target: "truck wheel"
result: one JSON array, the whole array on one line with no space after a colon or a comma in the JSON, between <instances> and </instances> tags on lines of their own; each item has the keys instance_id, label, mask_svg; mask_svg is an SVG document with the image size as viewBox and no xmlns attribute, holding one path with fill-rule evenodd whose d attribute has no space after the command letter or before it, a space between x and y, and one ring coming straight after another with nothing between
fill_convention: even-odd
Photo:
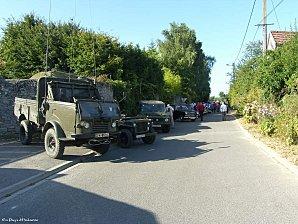
<instances>
[{"instance_id":1,"label":"truck wheel","mask_svg":"<svg viewBox=\"0 0 298 224\"><path fill-rule=\"evenodd\" d=\"M63 156L65 146L63 142L60 140L58 138L54 129L53 128L49 128L51 129L48 129L45 135L44 143L45 145L45 149L48 156L55 159L60 158Z\"/></svg>"},{"instance_id":2,"label":"truck wheel","mask_svg":"<svg viewBox=\"0 0 298 224\"><path fill-rule=\"evenodd\" d=\"M164 133L168 133L170 130L170 125L165 125L163 126L162 127L162 132Z\"/></svg>"},{"instance_id":3,"label":"truck wheel","mask_svg":"<svg viewBox=\"0 0 298 224\"><path fill-rule=\"evenodd\" d=\"M142 140L145 144L153 144L155 140L156 136L154 135L151 136L143 137Z\"/></svg>"},{"instance_id":4,"label":"truck wheel","mask_svg":"<svg viewBox=\"0 0 298 224\"><path fill-rule=\"evenodd\" d=\"M21 144L26 145L30 144L32 140L33 131L33 127L29 124L28 126L27 123L28 122L23 121L25 122L21 122L20 127L20 132L19 136Z\"/></svg>"},{"instance_id":5,"label":"truck wheel","mask_svg":"<svg viewBox=\"0 0 298 224\"><path fill-rule=\"evenodd\" d=\"M108 152L110 145L111 144L104 144L94 147L92 147L92 150L102 155Z\"/></svg>"},{"instance_id":6,"label":"truck wheel","mask_svg":"<svg viewBox=\"0 0 298 224\"><path fill-rule=\"evenodd\" d=\"M133 137L131 131L127 129L122 129L120 133L118 138L118 142L119 146L123 148L127 148L131 147L131 146L133 143Z\"/></svg>"}]
</instances>

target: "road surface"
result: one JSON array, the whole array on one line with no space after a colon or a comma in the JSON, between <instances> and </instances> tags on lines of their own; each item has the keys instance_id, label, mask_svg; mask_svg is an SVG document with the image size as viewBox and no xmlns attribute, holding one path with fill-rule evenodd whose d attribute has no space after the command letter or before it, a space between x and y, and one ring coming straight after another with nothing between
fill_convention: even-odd
<instances>
[{"instance_id":1,"label":"road surface","mask_svg":"<svg viewBox=\"0 0 298 224\"><path fill-rule=\"evenodd\" d=\"M88 161L74 166L18 193L0 202L0 219L4 222L8 220L23 220L27 219L36 220L41 223L170 223L297 223L298 217L298 180L297 176L267 156L247 137L235 120L231 117L225 122L220 121L220 115L208 115L204 122L178 122L170 134L159 134L158 138L154 145L145 145L138 143L130 149L121 149L114 146L107 154L101 157L96 157Z\"/></svg>"}]
</instances>

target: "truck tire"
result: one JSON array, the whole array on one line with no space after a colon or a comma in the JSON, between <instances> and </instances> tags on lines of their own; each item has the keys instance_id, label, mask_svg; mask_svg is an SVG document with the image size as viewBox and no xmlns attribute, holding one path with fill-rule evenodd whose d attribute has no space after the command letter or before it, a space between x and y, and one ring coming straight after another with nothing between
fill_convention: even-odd
<instances>
[{"instance_id":1,"label":"truck tire","mask_svg":"<svg viewBox=\"0 0 298 224\"><path fill-rule=\"evenodd\" d=\"M26 145L30 144L32 140L33 130L33 128L31 124L30 126L30 122L26 122L25 120L20 123L20 132L19 137L21 144Z\"/></svg>"},{"instance_id":2,"label":"truck tire","mask_svg":"<svg viewBox=\"0 0 298 224\"><path fill-rule=\"evenodd\" d=\"M170 125L163 125L162 128L162 132L164 133L168 133L170 130Z\"/></svg>"},{"instance_id":3,"label":"truck tire","mask_svg":"<svg viewBox=\"0 0 298 224\"><path fill-rule=\"evenodd\" d=\"M156 136L154 135L150 135L152 136L147 136L142 138L142 141L146 144L153 144L155 140Z\"/></svg>"},{"instance_id":4,"label":"truck tire","mask_svg":"<svg viewBox=\"0 0 298 224\"><path fill-rule=\"evenodd\" d=\"M98 146L92 147L92 150L102 155L108 152L110 145L111 144L103 144Z\"/></svg>"},{"instance_id":5,"label":"truck tire","mask_svg":"<svg viewBox=\"0 0 298 224\"><path fill-rule=\"evenodd\" d=\"M118 137L118 145L123 148L127 148L131 147L131 146L133 143L133 137L131 131L127 129L122 129Z\"/></svg>"},{"instance_id":6,"label":"truck tire","mask_svg":"<svg viewBox=\"0 0 298 224\"><path fill-rule=\"evenodd\" d=\"M65 145L61 140L59 140L55 131L53 128L49 128L51 129L48 129L45 135L44 143L45 145L45 149L48 156L55 159L61 158L63 156Z\"/></svg>"}]
</instances>

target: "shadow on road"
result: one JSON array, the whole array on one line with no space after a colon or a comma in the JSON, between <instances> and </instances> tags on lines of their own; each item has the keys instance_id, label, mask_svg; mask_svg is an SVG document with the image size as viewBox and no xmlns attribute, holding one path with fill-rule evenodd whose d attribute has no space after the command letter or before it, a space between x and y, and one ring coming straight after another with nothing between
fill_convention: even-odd
<instances>
[{"instance_id":1,"label":"shadow on road","mask_svg":"<svg viewBox=\"0 0 298 224\"><path fill-rule=\"evenodd\" d=\"M7 218L17 219L21 217L28 217L31 219L38 219L38 223L121 223L125 223L129 224L138 223L150 223L154 224L158 222L155 216L152 212L146 210L117 200L107 198L95 193L91 193L83 190L59 183L51 179L31 190L16 197L5 203L0 205L0 219ZM9 173L17 173L28 172L21 170L13 170L11 171L5 170ZM11 209L12 205L16 207L16 209ZM39 171L32 170L32 172L38 173Z\"/></svg>"},{"instance_id":2,"label":"shadow on road","mask_svg":"<svg viewBox=\"0 0 298 224\"><path fill-rule=\"evenodd\" d=\"M0 190L11 185L36 175L39 174L43 173L45 171L34 169L28 169L10 168L0 168L0 175L1 179L0 184Z\"/></svg>"}]
</instances>

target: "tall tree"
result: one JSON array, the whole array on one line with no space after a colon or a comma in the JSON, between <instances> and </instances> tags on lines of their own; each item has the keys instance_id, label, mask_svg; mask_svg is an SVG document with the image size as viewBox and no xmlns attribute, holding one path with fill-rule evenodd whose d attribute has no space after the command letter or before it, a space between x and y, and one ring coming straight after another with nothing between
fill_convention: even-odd
<instances>
[{"instance_id":1,"label":"tall tree","mask_svg":"<svg viewBox=\"0 0 298 224\"><path fill-rule=\"evenodd\" d=\"M182 23L181 24L171 23L169 30L164 30L162 33L164 37L164 41L158 40L158 48L160 56L160 59L164 67L168 68L176 74L181 77L181 89L184 97L186 97L190 100L194 100L198 99L209 98L210 91L209 76L211 67L208 67L207 57L204 54L202 48L202 43L198 41L196 35L195 31L189 28L186 24ZM206 91L207 95L206 98L204 93L203 95L202 91Z\"/></svg>"}]
</instances>

